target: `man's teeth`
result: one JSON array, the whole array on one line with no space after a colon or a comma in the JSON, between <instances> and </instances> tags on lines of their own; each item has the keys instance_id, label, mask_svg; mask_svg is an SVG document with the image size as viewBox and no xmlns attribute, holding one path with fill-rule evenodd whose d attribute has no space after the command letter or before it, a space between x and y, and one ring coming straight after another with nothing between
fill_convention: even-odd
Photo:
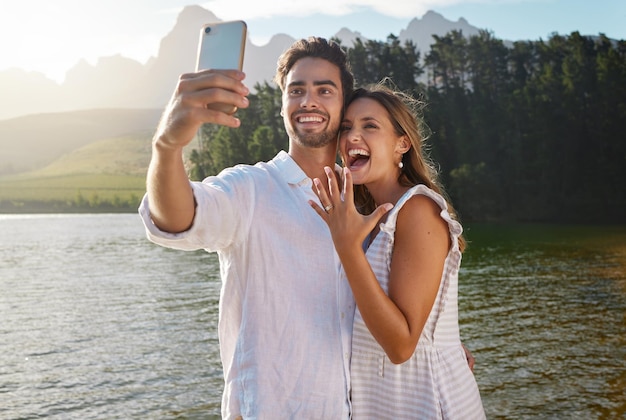
<instances>
[{"instance_id":1,"label":"man's teeth","mask_svg":"<svg viewBox=\"0 0 626 420\"><path fill-rule=\"evenodd\" d=\"M322 118L317 116L305 116L297 118L299 119L297 120L302 123L311 122L321 122L322 120Z\"/></svg>"}]
</instances>

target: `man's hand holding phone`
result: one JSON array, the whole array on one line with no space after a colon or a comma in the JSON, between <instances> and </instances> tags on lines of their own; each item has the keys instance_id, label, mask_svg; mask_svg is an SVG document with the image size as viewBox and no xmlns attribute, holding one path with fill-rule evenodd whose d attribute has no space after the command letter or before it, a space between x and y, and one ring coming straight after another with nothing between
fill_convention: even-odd
<instances>
[{"instance_id":1,"label":"man's hand holding phone","mask_svg":"<svg viewBox=\"0 0 626 420\"><path fill-rule=\"evenodd\" d=\"M235 128L240 125L240 120L232 114L215 109L215 104L227 104L232 108L247 108L249 103L247 97L249 90L242 82L246 74L238 70L204 70L200 72L184 74L180 77L175 91L162 117L155 136L160 137L165 144L174 147L183 147L191 142L202 124L209 123L217 124Z\"/></svg>"},{"instance_id":2,"label":"man's hand holding phone","mask_svg":"<svg viewBox=\"0 0 626 420\"><path fill-rule=\"evenodd\" d=\"M247 26L245 22L241 21L232 21L228 22L219 22L205 25L201 28L196 71L208 70L235 69L242 70L247 30ZM207 107L226 113L233 114L237 109L237 105L229 102L210 102Z\"/></svg>"},{"instance_id":3,"label":"man's hand holding phone","mask_svg":"<svg viewBox=\"0 0 626 420\"><path fill-rule=\"evenodd\" d=\"M238 108L247 108L249 90L243 83L245 75L241 70L243 66L243 57L246 35L246 24L240 20L233 22L220 22L203 26L200 33L196 73L188 73L180 76L176 89L160 121L155 137L162 146L169 148L182 148L191 142L203 123L212 123L235 128L240 125L240 120L233 115Z\"/></svg>"}]
</instances>

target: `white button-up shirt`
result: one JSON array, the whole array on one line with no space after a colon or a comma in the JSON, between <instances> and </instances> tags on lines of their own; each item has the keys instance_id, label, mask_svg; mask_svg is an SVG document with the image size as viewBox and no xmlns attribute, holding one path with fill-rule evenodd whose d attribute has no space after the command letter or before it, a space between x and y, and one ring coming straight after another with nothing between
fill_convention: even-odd
<instances>
[{"instance_id":1,"label":"white button-up shirt","mask_svg":"<svg viewBox=\"0 0 626 420\"><path fill-rule=\"evenodd\" d=\"M151 222L147 197L142 201L140 211L149 239L163 246L185 250L204 249L218 252L222 282L219 323L220 350L225 382L221 414L227 419L242 417L246 419L340 419L349 417L349 365L354 303L348 283L339 281L339 264L327 226L309 205L308 200L319 201L312 189L312 182L287 153L281 151L272 161L255 165L238 165L192 186L197 204L195 219L190 230L179 234L169 234L161 231Z\"/></svg>"}]
</instances>

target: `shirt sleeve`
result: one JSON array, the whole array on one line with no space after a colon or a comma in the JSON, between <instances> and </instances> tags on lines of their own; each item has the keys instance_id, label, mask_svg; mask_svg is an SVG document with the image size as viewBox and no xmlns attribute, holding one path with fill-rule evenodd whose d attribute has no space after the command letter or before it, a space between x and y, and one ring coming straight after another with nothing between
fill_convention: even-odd
<instances>
[{"instance_id":1,"label":"shirt sleeve","mask_svg":"<svg viewBox=\"0 0 626 420\"><path fill-rule=\"evenodd\" d=\"M161 230L152 222L147 194L143 198L139 208L139 213L142 219L149 240L159 245L174 249L187 250L205 249L211 252L220 250L246 238L253 205L254 193L254 185L250 182L246 182L246 178L241 171L230 170L206 179L202 182L190 182L196 203L196 208L194 217L191 227L186 231L178 233L169 233Z\"/></svg>"}]
</instances>

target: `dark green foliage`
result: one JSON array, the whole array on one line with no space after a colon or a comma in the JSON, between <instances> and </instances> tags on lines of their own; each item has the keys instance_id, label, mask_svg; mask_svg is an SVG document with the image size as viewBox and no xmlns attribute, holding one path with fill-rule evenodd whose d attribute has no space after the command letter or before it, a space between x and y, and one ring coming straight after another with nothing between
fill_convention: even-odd
<instances>
[{"instance_id":1,"label":"dark green foliage","mask_svg":"<svg viewBox=\"0 0 626 420\"><path fill-rule=\"evenodd\" d=\"M465 41L456 31L437 39L425 61L428 78L427 96L428 104L427 121L434 134L432 140L433 157L441 164L444 183L461 214L466 220L554 221L591 223L604 222L623 223L623 209L626 203L626 44L622 41L612 41L601 35L595 38L582 37L577 31L568 36L553 35L547 41L517 42L509 49L485 31Z\"/></svg>"},{"instance_id":2,"label":"dark green foliage","mask_svg":"<svg viewBox=\"0 0 626 420\"><path fill-rule=\"evenodd\" d=\"M356 40L354 47L347 50L358 87L389 77L397 88L426 100L424 119L432 132L427 145L432 157L440 166L442 180L463 220L553 221L594 223L601 222L622 223L626 197L626 42L610 40L606 36L584 37L575 32L567 36L553 34L548 40L517 42L508 47L486 30L468 39L460 31L453 31L444 36L435 36L433 45L422 61L416 46L410 42L401 43L396 36L390 34L385 42ZM208 126L203 129L201 137L202 148L191 154L191 175L195 179L218 173L223 167L271 159L278 150L287 148L287 139L280 114L281 90L266 83L255 87L257 93L250 95L250 109L237 111L243 125L237 130Z\"/></svg>"},{"instance_id":3,"label":"dark green foliage","mask_svg":"<svg viewBox=\"0 0 626 420\"><path fill-rule=\"evenodd\" d=\"M236 114L241 121L241 126L237 129L233 129L205 124L201 129L199 135L201 149L192 151L190 158L191 165L190 174L191 179L200 180L210 175L215 175L225 168L242 163L253 163L270 160L278 151L287 147L287 137L280 112L282 91L266 82L262 85L258 84L254 87L256 93L249 94L250 106L246 109L239 109Z\"/></svg>"},{"instance_id":4,"label":"dark green foliage","mask_svg":"<svg viewBox=\"0 0 626 420\"><path fill-rule=\"evenodd\" d=\"M402 45L397 37L390 34L385 42L369 40L364 42L358 37L353 47L348 49L348 55L357 86L378 82L386 78L390 78L399 90L418 95L418 78L423 72L420 62L420 54L416 47L410 40Z\"/></svg>"},{"instance_id":5,"label":"dark green foliage","mask_svg":"<svg viewBox=\"0 0 626 420\"><path fill-rule=\"evenodd\" d=\"M0 200L0 214L27 213L100 213L108 212L115 213L121 213L136 212L141 200L139 196L133 194L129 197L125 198L115 195L110 199L103 199L94 193L88 200L78 191L76 198L72 200L56 200L43 199L39 200L35 199L21 200Z\"/></svg>"}]
</instances>

